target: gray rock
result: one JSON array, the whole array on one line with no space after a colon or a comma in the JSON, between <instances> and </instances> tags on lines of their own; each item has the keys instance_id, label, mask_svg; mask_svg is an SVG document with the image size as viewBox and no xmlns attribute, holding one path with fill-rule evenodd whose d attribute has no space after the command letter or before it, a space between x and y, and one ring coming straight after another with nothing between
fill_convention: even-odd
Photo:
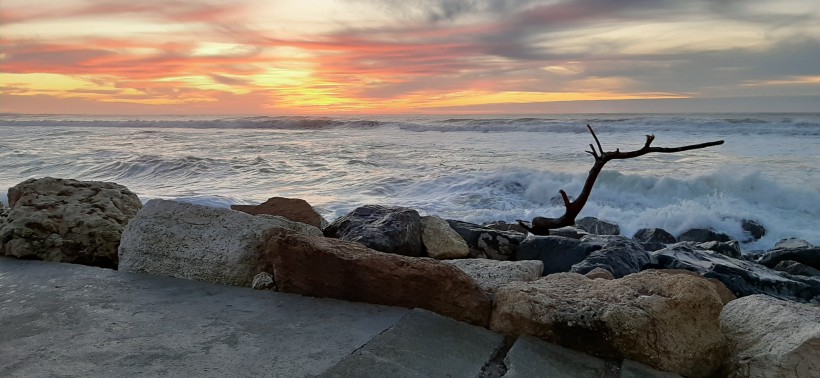
<instances>
[{"instance_id":1,"label":"gray rock","mask_svg":"<svg viewBox=\"0 0 820 378\"><path fill-rule=\"evenodd\" d=\"M469 248L465 240L457 233L453 230L445 220L435 216L421 217L422 241L428 256L438 259L446 259L463 258L469 255Z\"/></svg>"},{"instance_id":2,"label":"gray rock","mask_svg":"<svg viewBox=\"0 0 820 378\"><path fill-rule=\"evenodd\" d=\"M729 345L733 346L724 376L741 377L820 377L820 307L811 305L779 300L765 295L753 295L730 302L723 309L720 316L720 329L729 341Z\"/></svg>"},{"instance_id":3,"label":"gray rock","mask_svg":"<svg viewBox=\"0 0 820 378\"><path fill-rule=\"evenodd\" d=\"M714 230L706 229L690 229L682 234L678 237L678 241L690 241L699 242L699 243L712 241L727 242L731 240L731 237L725 234L716 232Z\"/></svg>"},{"instance_id":4,"label":"gray rock","mask_svg":"<svg viewBox=\"0 0 820 378\"><path fill-rule=\"evenodd\" d=\"M520 225L516 223L508 223L504 221L496 221L492 222L487 222L482 224L482 226L491 228L502 231L513 231L521 233L526 235L529 232Z\"/></svg>"},{"instance_id":5,"label":"gray rock","mask_svg":"<svg viewBox=\"0 0 820 378\"><path fill-rule=\"evenodd\" d=\"M530 336L521 336L515 342L505 358L505 363L508 368L505 378L553 377L594 378L604 377L607 370L607 366L604 360L576 351L540 340Z\"/></svg>"},{"instance_id":6,"label":"gray rock","mask_svg":"<svg viewBox=\"0 0 820 378\"><path fill-rule=\"evenodd\" d=\"M677 239L671 234L665 230L660 228L645 228L637 231L633 238L642 242L647 242L667 244L676 243Z\"/></svg>"},{"instance_id":7,"label":"gray rock","mask_svg":"<svg viewBox=\"0 0 820 378\"><path fill-rule=\"evenodd\" d=\"M561 236L576 239L581 239L585 236L590 234L587 232L577 228L569 226L550 230L550 235L555 236Z\"/></svg>"},{"instance_id":8,"label":"gray rock","mask_svg":"<svg viewBox=\"0 0 820 378\"><path fill-rule=\"evenodd\" d=\"M447 222L467 243L470 249L470 257L477 258L488 258L496 260L510 260L516 253L518 246L524 239L525 235L521 233L512 231L502 231L462 221L448 219Z\"/></svg>"},{"instance_id":9,"label":"gray rock","mask_svg":"<svg viewBox=\"0 0 820 378\"><path fill-rule=\"evenodd\" d=\"M756 294L768 294L779 298L803 301L814 301L820 294L820 280L812 280L812 278L789 275L746 260L736 259L707 250L698 249L686 243L679 243L651 253L658 266L665 269L682 269L695 272L704 277L717 279L724 283L736 296L741 297Z\"/></svg>"},{"instance_id":10,"label":"gray rock","mask_svg":"<svg viewBox=\"0 0 820 378\"><path fill-rule=\"evenodd\" d=\"M803 248L785 249L777 249L769 251L758 260L759 263L768 267L772 268L782 261L789 260L798 262L816 269L820 269L820 248L816 247L801 247Z\"/></svg>"},{"instance_id":11,"label":"gray rock","mask_svg":"<svg viewBox=\"0 0 820 378\"><path fill-rule=\"evenodd\" d=\"M619 225L600 220L594 217L585 217L576 221L576 225L583 230L588 232L592 234L601 235L620 235L620 229Z\"/></svg>"},{"instance_id":12,"label":"gray rock","mask_svg":"<svg viewBox=\"0 0 820 378\"><path fill-rule=\"evenodd\" d=\"M269 273L265 272L262 272L255 275L252 282L251 287L258 290L275 290L276 287L273 276Z\"/></svg>"},{"instance_id":13,"label":"gray rock","mask_svg":"<svg viewBox=\"0 0 820 378\"><path fill-rule=\"evenodd\" d=\"M281 217L266 215L252 215L233 210L158 199L151 199L124 230L119 250L120 271L139 272L239 286L250 286L255 275L259 272L257 254L265 231L275 228L282 228L310 235L323 236L318 228L303 223L293 222Z\"/></svg>"},{"instance_id":14,"label":"gray rock","mask_svg":"<svg viewBox=\"0 0 820 378\"><path fill-rule=\"evenodd\" d=\"M558 236L540 236L530 235L519 245L515 260L539 260L543 262L543 275L562 272L568 272L574 264L578 263L585 259L591 252L600 248L600 246L586 243L579 240Z\"/></svg>"},{"instance_id":15,"label":"gray rock","mask_svg":"<svg viewBox=\"0 0 820 378\"><path fill-rule=\"evenodd\" d=\"M746 241L753 241L761 239L762 237L766 235L767 231L763 225L759 222L755 220L743 219L741 222L741 228L751 237Z\"/></svg>"},{"instance_id":16,"label":"gray rock","mask_svg":"<svg viewBox=\"0 0 820 378\"><path fill-rule=\"evenodd\" d=\"M702 243L697 244L697 247L701 249L710 250L724 255L730 257L737 259L743 258L742 257L741 249L738 241L732 240L728 242L721 242L713 241Z\"/></svg>"},{"instance_id":17,"label":"gray rock","mask_svg":"<svg viewBox=\"0 0 820 378\"><path fill-rule=\"evenodd\" d=\"M679 375L674 373L656 370L648 366L635 361L625 359L621 366L620 377L623 378L683 378Z\"/></svg>"},{"instance_id":18,"label":"gray rock","mask_svg":"<svg viewBox=\"0 0 820 378\"><path fill-rule=\"evenodd\" d=\"M651 263L650 254L642 248L638 242L630 240L619 240L615 239L607 243L600 249L592 252L580 262L573 265L570 271L582 274L586 274L597 268L603 269L609 272L616 278L620 278L630 274L639 272L644 267Z\"/></svg>"},{"instance_id":19,"label":"gray rock","mask_svg":"<svg viewBox=\"0 0 820 378\"><path fill-rule=\"evenodd\" d=\"M773 269L795 275L814 277L820 277L820 270L815 269L811 267L795 261L787 260L783 260L773 267Z\"/></svg>"},{"instance_id":20,"label":"gray rock","mask_svg":"<svg viewBox=\"0 0 820 378\"><path fill-rule=\"evenodd\" d=\"M477 258L472 259L445 260L444 262L457 267L473 279L484 290L488 292L492 292L498 287L507 283L517 281L531 281L540 278L543 268L543 262L536 260L514 261L502 261Z\"/></svg>"},{"instance_id":21,"label":"gray rock","mask_svg":"<svg viewBox=\"0 0 820 378\"><path fill-rule=\"evenodd\" d=\"M124 227L135 215L142 205L138 197L124 186L109 182L81 181L46 177L39 179L29 179L9 189L8 195L10 207L4 221L0 221L0 255L13 256L19 258L66 262L110 268L116 268L118 263L117 250Z\"/></svg>"},{"instance_id":22,"label":"gray rock","mask_svg":"<svg viewBox=\"0 0 820 378\"><path fill-rule=\"evenodd\" d=\"M787 238L779 240L775 245L773 249L789 249L810 248L815 247L810 243L802 239L796 238Z\"/></svg>"},{"instance_id":23,"label":"gray rock","mask_svg":"<svg viewBox=\"0 0 820 378\"><path fill-rule=\"evenodd\" d=\"M361 243L369 248L384 252L414 257L423 256L423 251L421 239L421 224L420 217L417 211L410 208L374 205L366 205L356 209L331 223L324 231L325 236Z\"/></svg>"}]
</instances>

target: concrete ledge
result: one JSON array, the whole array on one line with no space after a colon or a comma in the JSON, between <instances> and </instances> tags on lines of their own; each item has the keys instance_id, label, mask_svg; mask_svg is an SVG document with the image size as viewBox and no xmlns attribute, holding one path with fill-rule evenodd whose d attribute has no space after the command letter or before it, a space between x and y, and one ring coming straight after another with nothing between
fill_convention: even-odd
<instances>
[{"instance_id":1,"label":"concrete ledge","mask_svg":"<svg viewBox=\"0 0 820 378\"><path fill-rule=\"evenodd\" d=\"M505 378L550 377L598 378L605 377L618 377L617 367L612 371L604 360L579 352L540 340L530 336L520 336L506 356L505 363L508 369Z\"/></svg>"}]
</instances>

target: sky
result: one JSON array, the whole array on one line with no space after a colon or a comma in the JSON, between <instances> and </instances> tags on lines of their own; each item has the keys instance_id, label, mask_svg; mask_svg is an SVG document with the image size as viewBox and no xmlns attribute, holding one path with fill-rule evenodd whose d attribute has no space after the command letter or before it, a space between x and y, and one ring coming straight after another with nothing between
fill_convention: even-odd
<instances>
[{"instance_id":1,"label":"sky","mask_svg":"<svg viewBox=\"0 0 820 378\"><path fill-rule=\"evenodd\" d=\"M110 114L333 114L653 112L820 112L820 1L809 0L365 0L1 0L0 5L0 112Z\"/></svg>"}]
</instances>

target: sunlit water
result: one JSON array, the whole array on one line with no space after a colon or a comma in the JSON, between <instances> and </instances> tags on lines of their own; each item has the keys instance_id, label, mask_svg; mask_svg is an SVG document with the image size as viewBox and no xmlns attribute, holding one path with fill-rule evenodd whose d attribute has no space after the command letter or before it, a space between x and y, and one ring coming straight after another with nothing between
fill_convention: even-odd
<instances>
[{"instance_id":1,"label":"sunlit water","mask_svg":"<svg viewBox=\"0 0 820 378\"><path fill-rule=\"evenodd\" d=\"M642 147L647 133L657 136L653 146L670 147L725 139L725 145L673 154L651 154L628 160L610 162L605 167L581 216L594 216L619 223L625 236L645 227L661 227L676 235L692 227L711 227L741 240L745 238L738 219L754 219L770 231L761 241L744 244L745 250L769 248L782 237L799 237L820 245L820 114L666 115L585 115L529 117L384 117L344 118L268 117L156 117L40 116L7 114L0 117L0 200L7 203L5 189L28 178L45 176L119 182L138 194L142 200L168 198L221 207L236 203L259 203L272 196L297 197L309 201L330 221L362 204L406 205L426 214L477 222L561 215L564 207L553 200L560 189L577 196L593 160L585 151L594 141L585 126L591 123L606 150L632 150Z\"/></svg>"}]
</instances>

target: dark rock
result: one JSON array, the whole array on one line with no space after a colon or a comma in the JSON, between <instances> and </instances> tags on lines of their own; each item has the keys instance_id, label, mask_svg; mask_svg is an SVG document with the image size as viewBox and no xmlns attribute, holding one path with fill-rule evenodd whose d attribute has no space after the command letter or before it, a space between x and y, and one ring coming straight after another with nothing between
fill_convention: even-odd
<instances>
[{"instance_id":1,"label":"dark rock","mask_svg":"<svg viewBox=\"0 0 820 378\"><path fill-rule=\"evenodd\" d=\"M738 259L742 258L741 250L738 242L734 240L727 242L721 242L713 241L702 243L697 244L697 248L698 247L702 249L709 250L722 254L726 256Z\"/></svg>"},{"instance_id":2,"label":"dark rock","mask_svg":"<svg viewBox=\"0 0 820 378\"><path fill-rule=\"evenodd\" d=\"M568 237L568 238L579 239L589 234L586 232L574 227L568 226L564 227L550 230L550 235Z\"/></svg>"},{"instance_id":3,"label":"dark rock","mask_svg":"<svg viewBox=\"0 0 820 378\"><path fill-rule=\"evenodd\" d=\"M569 272L573 265L582 261L594 250L600 249L600 246L583 242L579 240L558 236L540 236L530 235L519 245L515 260L541 260L544 264L543 275L562 272Z\"/></svg>"},{"instance_id":4,"label":"dark rock","mask_svg":"<svg viewBox=\"0 0 820 378\"><path fill-rule=\"evenodd\" d=\"M639 242L645 251L656 251L667 247L667 244L654 242Z\"/></svg>"},{"instance_id":5,"label":"dark rock","mask_svg":"<svg viewBox=\"0 0 820 378\"><path fill-rule=\"evenodd\" d=\"M526 235L529 232L520 225L516 223L508 223L504 221L496 221L494 222L489 222L482 224L483 226L502 231L512 231L519 232Z\"/></svg>"},{"instance_id":6,"label":"dark rock","mask_svg":"<svg viewBox=\"0 0 820 378\"><path fill-rule=\"evenodd\" d=\"M725 284L733 293L739 297L755 294L765 294L784 299L812 302L820 299L820 280L786 274L745 260L731 258L712 251L703 250L685 243L679 243L651 253L658 266L664 269L683 269L693 271L707 278L716 278Z\"/></svg>"},{"instance_id":7,"label":"dark rock","mask_svg":"<svg viewBox=\"0 0 820 378\"><path fill-rule=\"evenodd\" d=\"M812 244L804 240L796 238L788 238L786 239L782 239L775 244L773 249L791 249L806 248L810 248L814 247Z\"/></svg>"},{"instance_id":8,"label":"dark rock","mask_svg":"<svg viewBox=\"0 0 820 378\"><path fill-rule=\"evenodd\" d=\"M820 269L820 248L812 248L779 249L768 251L758 262L763 265L772 268L782 261L789 260L798 262L816 269Z\"/></svg>"},{"instance_id":9,"label":"dark rock","mask_svg":"<svg viewBox=\"0 0 820 378\"><path fill-rule=\"evenodd\" d=\"M742 219L741 222L741 228L752 237L747 241L753 241L758 240L764 236L767 232L764 226L757 221L746 219Z\"/></svg>"},{"instance_id":10,"label":"dark rock","mask_svg":"<svg viewBox=\"0 0 820 378\"><path fill-rule=\"evenodd\" d=\"M421 236L421 224L420 217L417 211L409 208L374 205L366 205L356 209L344 216L336 220L324 230L325 236L358 242L370 248L384 252L417 257L423 255Z\"/></svg>"},{"instance_id":11,"label":"dark rock","mask_svg":"<svg viewBox=\"0 0 820 378\"><path fill-rule=\"evenodd\" d=\"M795 261L787 260L783 260L773 267L775 268L773 269L795 275L814 277L820 277L820 271L804 264Z\"/></svg>"},{"instance_id":12,"label":"dark rock","mask_svg":"<svg viewBox=\"0 0 820 378\"><path fill-rule=\"evenodd\" d=\"M651 262L650 254L642 248L638 242L626 239L622 240L613 240L607 243L600 249L592 252L582 261L573 265L570 272L585 274L596 268L601 268L610 272L616 278L620 278L632 273L636 273L640 271Z\"/></svg>"},{"instance_id":13,"label":"dark rock","mask_svg":"<svg viewBox=\"0 0 820 378\"><path fill-rule=\"evenodd\" d=\"M513 231L502 231L487 227L471 223L454 220L447 220L450 227L458 233L468 244L470 251L470 257L475 258L487 258L504 261L512 259L519 245L525 238L525 234Z\"/></svg>"},{"instance_id":14,"label":"dark rock","mask_svg":"<svg viewBox=\"0 0 820 378\"><path fill-rule=\"evenodd\" d=\"M634 236L634 239L644 242L660 243L667 244L676 243L677 239L671 234L664 229L656 228L645 228L637 231Z\"/></svg>"},{"instance_id":15,"label":"dark rock","mask_svg":"<svg viewBox=\"0 0 820 378\"><path fill-rule=\"evenodd\" d=\"M231 209L244 212L253 215L265 214L285 217L287 219L295 222L299 222L315 226L321 230L328 226L328 222L319 214L313 208L309 203L302 199L278 197L272 197L263 203L258 205L231 205Z\"/></svg>"},{"instance_id":16,"label":"dark rock","mask_svg":"<svg viewBox=\"0 0 820 378\"><path fill-rule=\"evenodd\" d=\"M699 243L712 241L727 242L731 240L731 237L725 234L716 232L714 230L706 229L690 229L682 234L678 237L678 241L690 241L699 242Z\"/></svg>"},{"instance_id":17,"label":"dark rock","mask_svg":"<svg viewBox=\"0 0 820 378\"><path fill-rule=\"evenodd\" d=\"M576 225L583 230L593 234L600 235L620 235L620 229L619 225L603 221L598 219L594 217L585 217L576 221Z\"/></svg>"}]
</instances>

